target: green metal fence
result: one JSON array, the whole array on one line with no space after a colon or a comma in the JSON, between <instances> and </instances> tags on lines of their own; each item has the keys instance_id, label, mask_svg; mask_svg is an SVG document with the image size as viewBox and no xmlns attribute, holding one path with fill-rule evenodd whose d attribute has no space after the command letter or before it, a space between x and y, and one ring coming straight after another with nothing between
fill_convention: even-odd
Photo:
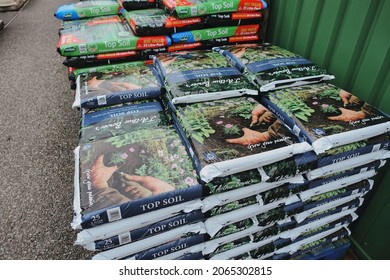
<instances>
[{"instance_id":1,"label":"green metal fence","mask_svg":"<svg viewBox=\"0 0 390 280\"><path fill-rule=\"evenodd\" d=\"M267 41L295 52L307 58L324 67L330 72L336 76L335 84L356 95L390 114L390 0L271 0L270 5L269 18L267 34ZM352 240L360 257L378 259L390 259L390 185L390 176L388 167L376 178L377 184L357 223L353 228Z\"/></svg>"}]
</instances>

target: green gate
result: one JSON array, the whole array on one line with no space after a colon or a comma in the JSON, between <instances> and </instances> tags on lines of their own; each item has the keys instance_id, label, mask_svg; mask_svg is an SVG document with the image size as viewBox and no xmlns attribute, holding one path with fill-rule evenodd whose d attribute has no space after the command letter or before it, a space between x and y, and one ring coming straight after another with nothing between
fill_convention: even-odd
<instances>
[{"instance_id":1,"label":"green gate","mask_svg":"<svg viewBox=\"0 0 390 280\"><path fill-rule=\"evenodd\" d=\"M324 67L330 72L336 76L335 84L351 92L386 112L390 114L390 0L272 0L270 4L269 18L267 34L267 41L295 52L307 58ZM361 258L384 259L390 259L390 185L390 176L387 165L376 178L376 186L363 207L359 220L352 228L352 240L356 251Z\"/></svg>"}]
</instances>

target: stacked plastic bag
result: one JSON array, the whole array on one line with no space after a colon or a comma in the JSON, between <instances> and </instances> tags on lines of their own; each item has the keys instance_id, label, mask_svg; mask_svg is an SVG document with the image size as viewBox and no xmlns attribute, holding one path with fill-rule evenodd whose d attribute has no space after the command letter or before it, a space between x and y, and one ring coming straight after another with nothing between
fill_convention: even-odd
<instances>
[{"instance_id":1,"label":"stacked plastic bag","mask_svg":"<svg viewBox=\"0 0 390 280\"><path fill-rule=\"evenodd\" d=\"M144 59L148 59L150 55L157 53L191 49L209 48L222 45L249 42L259 42L262 38L263 15L261 11L268 7L264 0L252 1L247 0L221 1L120 1L112 0L110 1L84 1L59 7L55 14L57 18L63 20L58 47L58 52L65 58L64 65L77 68Z\"/></svg>"},{"instance_id":2,"label":"stacked plastic bag","mask_svg":"<svg viewBox=\"0 0 390 280\"><path fill-rule=\"evenodd\" d=\"M357 219L356 210L364 202L364 195L372 189L375 175L388 157L390 120L388 116L351 94L328 83L334 77L310 61L286 50L266 44L228 45L206 50L185 50L155 54L152 59L73 69L71 75L76 91L73 107L80 109L81 125L79 146L75 149L74 228L79 230L76 244L97 252L95 259L274 259L305 258L328 248L337 240L342 240L350 234L348 225ZM91 34L83 28L107 23L128 24L134 33L150 36L172 36L186 31L161 25L162 14L156 10L157 20L151 21L151 11L127 13L114 1L104 1L115 6L126 16L110 15L81 22L65 21L59 34L73 35L66 42L73 42L79 51L81 44L71 32L81 31L94 40L98 37L111 36L112 32ZM168 12L184 18L213 18L213 13L206 15L209 7L229 6L236 11L241 6L233 1L194 1L192 8L179 5L181 1L162 1ZM153 1L124 1L120 3L126 8L151 8ZM159 32L151 35L153 23ZM257 8L261 1L249 1ZM199 29L203 22L192 23Z\"/></svg>"}]
</instances>

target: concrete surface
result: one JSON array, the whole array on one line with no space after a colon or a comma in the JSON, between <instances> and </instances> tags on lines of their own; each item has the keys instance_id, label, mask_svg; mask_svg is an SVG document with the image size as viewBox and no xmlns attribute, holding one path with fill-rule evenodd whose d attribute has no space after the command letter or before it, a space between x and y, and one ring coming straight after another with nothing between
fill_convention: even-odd
<instances>
[{"instance_id":1,"label":"concrete surface","mask_svg":"<svg viewBox=\"0 0 390 280\"><path fill-rule=\"evenodd\" d=\"M9 25L0 34L0 259L5 260L25 259L30 260L40 259L51 260L89 259L92 255L83 248L73 245L77 233L71 228L73 196L73 149L77 146L78 122L78 112L70 108L73 98L67 78L67 69L62 64L63 58L55 51L58 40L57 32L61 22L53 16L58 5L73 2L68 0L31 0ZM0 13L0 19L5 14Z\"/></svg>"}]
</instances>

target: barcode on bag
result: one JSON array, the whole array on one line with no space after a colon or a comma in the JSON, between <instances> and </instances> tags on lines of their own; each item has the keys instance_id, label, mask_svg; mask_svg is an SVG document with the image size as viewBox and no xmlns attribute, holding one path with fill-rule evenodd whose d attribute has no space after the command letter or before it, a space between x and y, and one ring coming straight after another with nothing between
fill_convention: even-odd
<instances>
[{"instance_id":1,"label":"barcode on bag","mask_svg":"<svg viewBox=\"0 0 390 280\"><path fill-rule=\"evenodd\" d=\"M118 235L120 245L131 242L131 237L129 232L125 232L127 233L119 234L119 237Z\"/></svg>"},{"instance_id":2,"label":"barcode on bag","mask_svg":"<svg viewBox=\"0 0 390 280\"><path fill-rule=\"evenodd\" d=\"M105 95L101 96L97 96L97 101L98 105L105 105L107 104L106 97Z\"/></svg>"},{"instance_id":3,"label":"barcode on bag","mask_svg":"<svg viewBox=\"0 0 390 280\"><path fill-rule=\"evenodd\" d=\"M107 210L108 221L111 222L116 221L122 219L121 212L119 207L115 207L117 208L114 208Z\"/></svg>"},{"instance_id":4,"label":"barcode on bag","mask_svg":"<svg viewBox=\"0 0 390 280\"><path fill-rule=\"evenodd\" d=\"M84 44L79 44L79 49L80 53L86 53L87 51L86 45Z\"/></svg>"}]
</instances>

